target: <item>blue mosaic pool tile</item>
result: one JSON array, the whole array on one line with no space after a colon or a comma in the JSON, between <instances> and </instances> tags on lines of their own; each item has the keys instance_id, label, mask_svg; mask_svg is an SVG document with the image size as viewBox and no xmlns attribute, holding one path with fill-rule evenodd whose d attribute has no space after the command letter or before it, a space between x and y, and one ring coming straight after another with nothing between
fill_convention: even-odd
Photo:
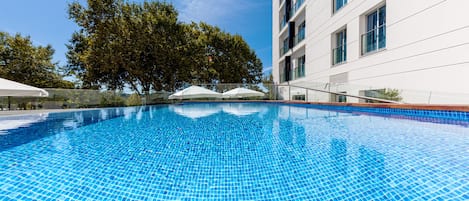
<instances>
[{"instance_id":1,"label":"blue mosaic pool tile","mask_svg":"<svg viewBox=\"0 0 469 201\"><path fill-rule=\"evenodd\" d=\"M456 111L436 110L416 110L410 109L388 108L367 107L345 106L328 105L306 104L288 104L294 106L312 108L328 110L342 111L347 112L356 112L369 114L388 115L393 116L399 118L407 118L417 120L428 121L437 123L442 122L446 122L460 124L468 125L469 119L469 112Z\"/></svg>"},{"instance_id":2,"label":"blue mosaic pool tile","mask_svg":"<svg viewBox=\"0 0 469 201\"><path fill-rule=\"evenodd\" d=\"M469 157L466 152L469 148L468 128L457 125L439 124L392 118L388 116L373 116L278 104L239 104L212 104L135 108L124 110L120 108L105 112L99 111L81 117L76 114L62 114L67 118L61 119L53 115L34 125L48 131L47 126L53 127L48 134L34 133L35 137L0 150L0 200L327 200L467 200L469 190L468 177ZM194 114L211 108L220 108L209 113ZM20 132L20 128L6 131L11 134ZM87 123L80 123L85 118L96 119ZM0 139L11 141L8 135ZM60 128L66 124L68 129ZM22 135L13 135L16 139Z\"/></svg>"}]
</instances>

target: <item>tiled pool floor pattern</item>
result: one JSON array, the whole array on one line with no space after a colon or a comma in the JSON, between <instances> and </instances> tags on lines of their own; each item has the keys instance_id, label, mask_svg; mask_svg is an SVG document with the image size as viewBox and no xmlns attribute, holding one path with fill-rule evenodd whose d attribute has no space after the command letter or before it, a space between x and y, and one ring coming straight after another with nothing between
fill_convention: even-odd
<instances>
[{"instance_id":1,"label":"tiled pool floor pattern","mask_svg":"<svg viewBox=\"0 0 469 201\"><path fill-rule=\"evenodd\" d=\"M147 111L133 113L72 129L66 129L30 142L0 151L0 196L1 200L174 200L433 200L469 200L469 128L455 125L446 125L324 111L291 106L254 104L253 106L266 109L242 117L222 112L198 118L189 118L176 113L166 107L151 108ZM215 107L222 107L227 105L219 104Z\"/></svg>"}]
</instances>

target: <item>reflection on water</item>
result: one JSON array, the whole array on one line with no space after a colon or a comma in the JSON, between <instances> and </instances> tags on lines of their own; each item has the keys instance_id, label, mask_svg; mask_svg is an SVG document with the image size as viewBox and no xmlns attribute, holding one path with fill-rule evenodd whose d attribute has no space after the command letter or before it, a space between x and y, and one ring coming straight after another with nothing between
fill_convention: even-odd
<instances>
[{"instance_id":1,"label":"reflection on water","mask_svg":"<svg viewBox=\"0 0 469 201\"><path fill-rule=\"evenodd\" d=\"M383 189L385 184L385 156L381 153L375 150L368 148L362 145L359 149L359 162L358 166L359 170L359 178L362 189L365 189L367 194L374 194L379 195L379 189Z\"/></svg>"},{"instance_id":2,"label":"reflection on water","mask_svg":"<svg viewBox=\"0 0 469 201\"><path fill-rule=\"evenodd\" d=\"M292 145L298 148L304 148L306 144L306 136L305 129L302 125L294 123L290 121L282 120L280 120L279 125L280 130L279 135L280 140L284 143L288 145Z\"/></svg>"},{"instance_id":3,"label":"reflection on water","mask_svg":"<svg viewBox=\"0 0 469 201\"><path fill-rule=\"evenodd\" d=\"M118 108L94 110L89 110L73 112L34 114L35 115L19 116L14 116L0 117L0 151L14 147L23 144L67 130L73 129L91 124L125 115L126 118L129 119L138 112L140 112L140 118L143 112L149 109L144 107L139 108L135 107L127 108Z\"/></svg>"},{"instance_id":4,"label":"reflection on water","mask_svg":"<svg viewBox=\"0 0 469 201\"><path fill-rule=\"evenodd\" d=\"M164 194L167 199L176 200L192 198L226 200L235 197L240 200L264 200L272 198L282 200L390 200L430 200L446 191L442 200L464 200L462 195L466 188L468 156L467 128L437 125L390 119L271 104L258 105L269 109L265 112L251 107L256 105L222 104L187 104L157 107L122 108L47 115L45 120L36 122L23 129L12 128L5 131L6 135L0 136L1 149L16 148L3 151L0 156L6 158L4 165L0 162L0 167L8 174L0 174L0 184L12 194L24 189L13 183L19 180L23 184L38 186L30 191L39 195L45 192L59 197L64 189L81 189L84 181L97 187L86 189L91 195L113 195L124 191L115 191L109 186L137 192L146 195ZM25 177L22 173L36 167L34 174L38 177ZM59 189L49 189L51 183L61 184ZM36 143L27 143L40 138ZM65 131L73 128L79 128L73 131ZM141 200L146 198L128 197ZM202 118L195 122L192 118ZM149 188L141 189L142 184ZM421 195L430 195L428 199ZM114 117L122 117L106 121Z\"/></svg>"},{"instance_id":5,"label":"reflection on water","mask_svg":"<svg viewBox=\"0 0 469 201\"><path fill-rule=\"evenodd\" d=\"M105 120L108 119L108 110L106 109L100 109L99 112L101 120Z\"/></svg>"},{"instance_id":6,"label":"reflection on water","mask_svg":"<svg viewBox=\"0 0 469 201\"><path fill-rule=\"evenodd\" d=\"M131 119L133 114L137 111L137 108L135 107L127 107L123 109L124 118L127 120Z\"/></svg>"},{"instance_id":7,"label":"reflection on water","mask_svg":"<svg viewBox=\"0 0 469 201\"><path fill-rule=\"evenodd\" d=\"M3 117L1 121L0 122L0 135L4 135L8 132L6 131L23 127L27 127L33 124L45 121L48 117L48 113L40 113L38 114L33 114L25 116L19 116L21 117L16 116L8 117Z\"/></svg>"},{"instance_id":8,"label":"reflection on water","mask_svg":"<svg viewBox=\"0 0 469 201\"><path fill-rule=\"evenodd\" d=\"M223 112L237 116L245 116L254 114L259 113L266 112L264 111L269 110L265 106L257 104L241 103L228 103L222 105Z\"/></svg>"},{"instance_id":9,"label":"reflection on water","mask_svg":"<svg viewBox=\"0 0 469 201\"><path fill-rule=\"evenodd\" d=\"M196 119L213 115L220 112L222 109L221 107L215 104L184 104L182 105L171 105L170 104L169 109L179 115L193 119Z\"/></svg>"},{"instance_id":10,"label":"reflection on water","mask_svg":"<svg viewBox=\"0 0 469 201\"><path fill-rule=\"evenodd\" d=\"M330 156L333 163L334 168L333 169L335 172L337 176L342 176L343 179L347 174L347 144L346 140L340 139L335 139L333 138L330 143L331 151Z\"/></svg>"}]
</instances>

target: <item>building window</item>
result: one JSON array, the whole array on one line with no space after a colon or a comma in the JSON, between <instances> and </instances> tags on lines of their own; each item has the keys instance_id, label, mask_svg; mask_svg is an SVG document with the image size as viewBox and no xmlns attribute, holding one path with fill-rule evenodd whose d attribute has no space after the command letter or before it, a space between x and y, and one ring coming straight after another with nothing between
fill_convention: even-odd
<instances>
[{"instance_id":1,"label":"building window","mask_svg":"<svg viewBox=\"0 0 469 201\"><path fill-rule=\"evenodd\" d=\"M334 13L341 9L341 8L347 4L347 0L332 0L333 2L333 9Z\"/></svg>"},{"instance_id":2,"label":"building window","mask_svg":"<svg viewBox=\"0 0 469 201\"><path fill-rule=\"evenodd\" d=\"M301 78L305 76L305 55L304 55L300 57L299 56L297 60L298 64L297 68L295 70L295 74L296 76L294 77L299 78Z\"/></svg>"},{"instance_id":3,"label":"building window","mask_svg":"<svg viewBox=\"0 0 469 201\"><path fill-rule=\"evenodd\" d=\"M346 29L344 29L336 33L335 34L335 46L333 46L334 48L332 52L333 58L332 57L333 62L333 65L339 64L345 62L346 60Z\"/></svg>"},{"instance_id":4,"label":"building window","mask_svg":"<svg viewBox=\"0 0 469 201\"><path fill-rule=\"evenodd\" d=\"M283 45L283 46L280 50L280 56L282 56L286 53L288 52L289 48L289 40L288 36L285 40L284 38Z\"/></svg>"},{"instance_id":5,"label":"building window","mask_svg":"<svg viewBox=\"0 0 469 201\"><path fill-rule=\"evenodd\" d=\"M302 95L293 95L292 98L294 100L298 100L305 101L306 97L304 94Z\"/></svg>"},{"instance_id":6,"label":"building window","mask_svg":"<svg viewBox=\"0 0 469 201\"><path fill-rule=\"evenodd\" d=\"M334 102L347 102L347 97L348 96L344 95L341 94L346 94L346 91L342 91L338 93L342 93L340 94L331 94L331 101Z\"/></svg>"},{"instance_id":7,"label":"building window","mask_svg":"<svg viewBox=\"0 0 469 201\"><path fill-rule=\"evenodd\" d=\"M361 36L362 44L362 55L382 49L386 47L386 6L383 6L365 16L366 24L366 32Z\"/></svg>"},{"instance_id":8,"label":"building window","mask_svg":"<svg viewBox=\"0 0 469 201\"><path fill-rule=\"evenodd\" d=\"M280 30L278 31L281 31L286 25L288 20L286 19L286 15L283 15L283 16L280 23Z\"/></svg>"},{"instance_id":9,"label":"building window","mask_svg":"<svg viewBox=\"0 0 469 201\"><path fill-rule=\"evenodd\" d=\"M296 44L297 44L303 40L305 39L305 21L303 21L298 27L298 33L296 39L297 37Z\"/></svg>"}]
</instances>

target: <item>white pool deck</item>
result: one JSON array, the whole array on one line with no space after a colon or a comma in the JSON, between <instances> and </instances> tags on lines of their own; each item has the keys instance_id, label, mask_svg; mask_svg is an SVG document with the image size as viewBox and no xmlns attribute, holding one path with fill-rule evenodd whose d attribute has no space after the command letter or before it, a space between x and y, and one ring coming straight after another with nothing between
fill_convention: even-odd
<instances>
[{"instance_id":1,"label":"white pool deck","mask_svg":"<svg viewBox=\"0 0 469 201\"><path fill-rule=\"evenodd\" d=\"M88 110L95 110L98 108L83 108L81 109L53 109L35 110L10 110L0 111L0 116L23 115L34 114L50 113L65 112L70 112Z\"/></svg>"}]
</instances>

